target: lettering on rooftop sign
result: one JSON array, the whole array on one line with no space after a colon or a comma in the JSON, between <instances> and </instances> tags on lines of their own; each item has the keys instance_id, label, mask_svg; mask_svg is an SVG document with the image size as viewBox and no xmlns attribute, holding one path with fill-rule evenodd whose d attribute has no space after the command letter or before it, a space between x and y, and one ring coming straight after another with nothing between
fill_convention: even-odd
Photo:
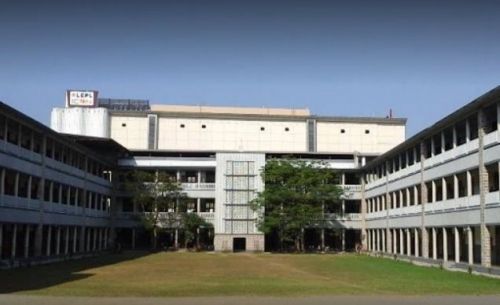
<instances>
[{"instance_id":1,"label":"lettering on rooftop sign","mask_svg":"<svg viewBox=\"0 0 500 305\"><path fill-rule=\"evenodd\" d=\"M97 96L98 92L97 91L89 90L68 90L66 96L66 105L69 107L93 107L97 105Z\"/></svg>"}]
</instances>

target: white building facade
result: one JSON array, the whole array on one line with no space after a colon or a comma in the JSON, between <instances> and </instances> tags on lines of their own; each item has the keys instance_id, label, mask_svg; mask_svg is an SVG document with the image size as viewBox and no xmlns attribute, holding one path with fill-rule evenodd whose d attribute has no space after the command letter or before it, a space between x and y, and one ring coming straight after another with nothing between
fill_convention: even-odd
<instances>
[{"instance_id":1,"label":"white building facade","mask_svg":"<svg viewBox=\"0 0 500 305\"><path fill-rule=\"evenodd\" d=\"M493 265L500 265L500 229L499 165L500 157L499 127L500 117L500 88L497 87L421 132L374 160L362 169L364 173L363 186L363 203L366 207L364 222L367 250L405 256L416 259L427 259L448 264L467 265L477 264L487 268Z\"/></svg>"},{"instance_id":2,"label":"white building facade","mask_svg":"<svg viewBox=\"0 0 500 305\"><path fill-rule=\"evenodd\" d=\"M359 180L354 172L371 159L404 141L406 119L384 118L329 117L311 115L308 109L262 108L169 105L149 105L148 101L132 100L97 99L91 106L73 106L68 102L66 107L53 109L51 123L53 129L59 132L112 139L130 150L129 156L118 161L123 170L135 168L168 172L180 182L188 196L192 199L191 210L200 214L214 225L213 245L215 250L226 251L240 250L265 251L265 236L257 230L257 215L248 205L264 187L259 174L268 158L292 156L304 159L318 159L328 161L333 169L339 171L341 178L339 182L349 189L349 198L344 198L339 209L330 211L331 226L339 232L336 248L345 249L345 230L356 230L358 242L360 242L361 222L360 189ZM138 224L133 221L133 214L140 212L137 207L117 196L117 227L122 228L133 246L137 246ZM179 238L177 230L174 236L167 237L165 243L177 245ZM348 248L354 249L354 241L348 243ZM94 125L99 121L106 121L100 125ZM322 245L326 244L323 236Z\"/></svg>"}]
</instances>

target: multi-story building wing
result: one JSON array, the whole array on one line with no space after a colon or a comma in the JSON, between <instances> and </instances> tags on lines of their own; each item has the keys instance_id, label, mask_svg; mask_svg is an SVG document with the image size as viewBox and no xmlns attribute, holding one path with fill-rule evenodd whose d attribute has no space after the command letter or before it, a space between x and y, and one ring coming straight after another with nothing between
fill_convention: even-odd
<instances>
[{"instance_id":1,"label":"multi-story building wing","mask_svg":"<svg viewBox=\"0 0 500 305\"><path fill-rule=\"evenodd\" d=\"M166 105L151 105L145 100L98 99L95 91L69 91L66 107L53 109L51 121L53 131L4 104L0 104L0 260L4 266L85 255L104 249L116 241L125 247L142 247L149 241L136 217L143 212L122 188L122 173L132 169L164 172L180 183L188 197L187 212L197 213L213 224L215 229L202 232L204 240L216 250L242 250L259 251L271 248L273 239L266 239L256 226L256 215L248 204L264 187L259 172L269 159L292 157L307 160L321 160L340 173L338 184L345 189L341 202L325 203L325 228L306 230L306 245L311 249L319 246L342 250L354 249L358 242L368 251L459 264L477 264L486 267L500 264L500 196L499 161L500 86L499 86L405 141L405 119L391 118L328 117L311 115L308 109L257 108ZM165 246L179 244L183 233L172 227L172 234L160 238Z\"/></svg>"},{"instance_id":2,"label":"multi-story building wing","mask_svg":"<svg viewBox=\"0 0 500 305\"><path fill-rule=\"evenodd\" d=\"M500 149L499 134L500 110L500 87L497 87L380 156L362 168L364 174L363 185L363 203L366 208L364 223L366 230L366 246L369 251L386 253L468 264L480 264L485 267L500 263L500 222L499 173Z\"/></svg>"},{"instance_id":3,"label":"multi-story building wing","mask_svg":"<svg viewBox=\"0 0 500 305\"><path fill-rule=\"evenodd\" d=\"M94 139L63 135L58 133L0 102L0 267L28 264L71 256L75 257L91 254L107 248L110 237L110 203L113 193L110 174L117 164L117 157L126 149L110 139Z\"/></svg>"}]
</instances>

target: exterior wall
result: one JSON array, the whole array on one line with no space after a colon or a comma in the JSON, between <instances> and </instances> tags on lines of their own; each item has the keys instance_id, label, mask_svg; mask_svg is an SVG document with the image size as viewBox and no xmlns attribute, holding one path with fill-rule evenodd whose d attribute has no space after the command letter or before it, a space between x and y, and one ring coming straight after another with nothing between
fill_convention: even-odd
<instances>
[{"instance_id":1,"label":"exterior wall","mask_svg":"<svg viewBox=\"0 0 500 305\"><path fill-rule=\"evenodd\" d=\"M145 115L127 116L112 114L110 117L110 137L128 149L133 150L143 150L148 149L148 120Z\"/></svg>"},{"instance_id":2,"label":"exterior wall","mask_svg":"<svg viewBox=\"0 0 500 305\"><path fill-rule=\"evenodd\" d=\"M246 120L224 119L179 118L159 117L159 140L158 149L162 150L218 150L241 151L276 151L299 152L306 151L306 125L305 121L284 121L262 120ZM183 129L180 125L184 125ZM201 128L204 124L205 128ZM263 126L264 130L260 130Z\"/></svg>"},{"instance_id":3,"label":"exterior wall","mask_svg":"<svg viewBox=\"0 0 500 305\"><path fill-rule=\"evenodd\" d=\"M109 118L108 110L104 108L91 108L74 107L70 108L53 108L51 116L51 128L57 132L70 134L109 138L110 137L109 126L110 119Z\"/></svg>"},{"instance_id":4,"label":"exterior wall","mask_svg":"<svg viewBox=\"0 0 500 305\"><path fill-rule=\"evenodd\" d=\"M216 201L215 230L215 237L217 241L214 246L216 251L221 251L232 249L232 242L228 242L236 235L239 237L246 237L247 250L264 249L264 240L263 235L257 229L256 225L257 213L252 210L248 204L264 187L260 174L261 169L265 166L265 155L252 153L217 153L216 158L217 162L216 181ZM263 244L257 246L251 241L256 239Z\"/></svg>"},{"instance_id":5,"label":"exterior wall","mask_svg":"<svg viewBox=\"0 0 500 305\"><path fill-rule=\"evenodd\" d=\"M390 125L363 123L347 123L319 121L316 123L317 128L317 152L336 152L349 153L356 152L368 154L380 154L389 150L405 140L405 126L397 125ZM345 131L343 134L341 130Z\"/></svg>"},{"instance_id":6,"label":"exterior wall","mask_svg":"<svg viewBox=\"0 0 500 305\"><path fill-rule=\"evenodd\" d=\"M498 265L499 261L495 256L499 246L493 237L500 223L500 183L498 175L500 167L500 103L498 103L498 88L478 99L483 104L474 108L469 105L468 112L462 111L439 128L427 129L425 133L417 136L419 140L378 159L364 170L366 183L364 194L364 204L367 212L364 216L368 239L368 250L440 260L446 263L450 260L456 263L480 264L484 267L489 267L494 263ZM408 161L411 155L416 156L419 148L420 161L413 159L413 165Z\"/></svg>"},{"instance_id":7,"label":"exterior wall","mask_svg":"<svg viewBox=\"0 0 500 305\"><path fill-rule=\"evenodd\" d=\"M93 153L44 127L34 126L32 121L21 114L13 114L12 109L4 112L1 104L0 124L4 124L0 130L0 269L4 268L48 262L66 258L86 256L108 248L111 237L110 211L112 192L112 183L102 175L104 170L108 170L111 166L100 163L102 156ZM18 243L22 239L22 246Z\"/></svg>"}]
</instances>

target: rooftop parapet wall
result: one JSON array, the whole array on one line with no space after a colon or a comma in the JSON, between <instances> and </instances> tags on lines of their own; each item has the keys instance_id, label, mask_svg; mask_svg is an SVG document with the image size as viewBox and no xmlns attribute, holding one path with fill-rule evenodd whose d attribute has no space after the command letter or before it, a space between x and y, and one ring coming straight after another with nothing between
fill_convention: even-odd
<instances>
[{"instance_id":1,"label":"rooftop parapet wall","mask_svg":"<svg viewBox=\"0 0 500 305\"><path fill-rule=\"evenodd\" d=\"M310 112L308 108L276 108L260 107L262 108L254 107L236 107L214 106L206 106L198 105L200 106L180 105L166 105L157 104L151 105L151 109L153 112L180 113L212 114L230 114L249 115L289 116L305 117L310 116Z\"/></svg>"}]
</instances>

